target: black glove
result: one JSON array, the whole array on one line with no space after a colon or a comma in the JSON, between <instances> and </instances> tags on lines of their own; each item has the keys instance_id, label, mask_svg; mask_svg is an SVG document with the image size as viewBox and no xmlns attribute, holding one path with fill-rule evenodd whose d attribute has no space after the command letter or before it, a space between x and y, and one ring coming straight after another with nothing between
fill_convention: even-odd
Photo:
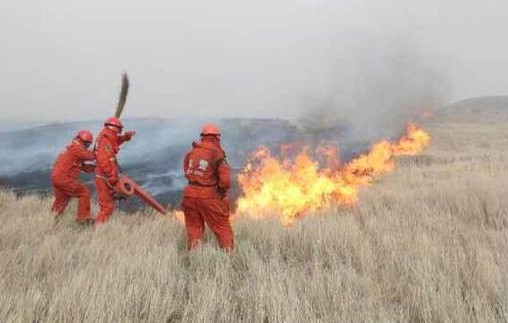
<instances>
[{"instance_id":1,"label":"black glove","mask_svg":"<svg viewBox=\"0 0 508 323\"><path fill-rule=\"evenodd\" d=\"M115 187L119 180L117 176L116 178L110 178L108 179L108 183L110 187L115 188Z\"/></svg>"},{"instance_id":2,"label":"black glove","mask_svg":"<svg viewBox=\"0 0 508 323\"><path fill-rule=\"evenodd\" d=\"M134 136L137 133L134 131L127 131L124 136L125 136L126 141L130 141Z\"/></svg>"},{"instance_id":3,"label":"black glove","mask_svg":"<svg viewBox=\"0 0 508 323\"><path fill-rule=\"evenodd\" d=\"M226 198L227 196L227 190L223 189L225 188L219 187L218 186L218 191L220 196L222 197L220 198Z\"/></svg>"}]
</instances>

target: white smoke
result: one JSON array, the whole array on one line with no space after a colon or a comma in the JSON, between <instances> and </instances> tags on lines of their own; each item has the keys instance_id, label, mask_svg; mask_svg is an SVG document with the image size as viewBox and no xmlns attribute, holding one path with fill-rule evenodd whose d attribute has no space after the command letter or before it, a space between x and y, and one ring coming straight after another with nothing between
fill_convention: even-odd
<instances>
[{"instance_id":1,"label":"white smoke","mask_svg":"<svg viewBox=\"0 0 508 323\"><path fill-rule=\"evenodd\" d=\"M330 80L321 92L307 93L300 106L301 115L298 119L298 123L310 132L317 132L341 125L351 129L348 136L358 141L369 141L389 138L403 130L408 121L417 121L422 118L424 111L440 108L449 100L449 86L446 70L439 61L439 56L425 51L420 44L403 35L389 36L372 33L359 35L357 39L351 41L346 48L342 48L336 52L334 62L330 65L331 75Z\"/></svg>"}]
</instances>

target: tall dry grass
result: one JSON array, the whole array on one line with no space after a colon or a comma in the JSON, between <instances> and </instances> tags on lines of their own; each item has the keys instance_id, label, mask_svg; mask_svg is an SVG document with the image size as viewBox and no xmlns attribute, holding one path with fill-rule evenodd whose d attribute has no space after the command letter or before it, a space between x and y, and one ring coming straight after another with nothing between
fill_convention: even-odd
<instances>
[{"instance_id":1,"label":"tall dry grass","mask_svg":"<svg viewBox=\"0 0 508 323\"><path fill-rule=\"evenodd\" d=\"M112 221L96 232L78 227L73 221L72 209L68 211L63 222L55 226L48 211L51 201L33 196L18 199L7 191L0 194L0 322L402 322L508 322L508 122L491 123L465 122L445 118L427 125L434 137L433 146L420 156L399 160L397 170L363 192L359 206L350 210L337 210L305 218L290 228L282 227L277 220L261 221L239 219L234 222L238 250L230 257L217 250L212 235L202 250L186 254L184 227L175 219L148 214L127 215L116 214Z\"/></svg>"}]
</instances>

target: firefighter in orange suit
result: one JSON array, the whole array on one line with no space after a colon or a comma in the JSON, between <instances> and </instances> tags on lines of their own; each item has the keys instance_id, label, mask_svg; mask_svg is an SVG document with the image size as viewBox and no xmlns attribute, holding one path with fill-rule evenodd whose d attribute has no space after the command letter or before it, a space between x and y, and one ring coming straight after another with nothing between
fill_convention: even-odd
<instances>
[{"instance_id":1,"label":"firefighter in orange suit","mask_svg":"<svg viewBox=\"0 0 508 323\"><path fill-rule=\"evenodd\" d=\"M114 211L115 205L115 192L114 188L119 179L119 169L116 158L121 145L126 141L130 141L135 134L135 131L128 131L122 136L123 125L119 119L115 117L111 117L106 120L103 129L97 138L95 146L96 168L96 177L95 181L98 201L99 205L99 212L95 221L96 228L102 223L107 221Z\"/></svg>"},{"instance_id":2,"label":"firefighter in orange suit","mask_svg":"<svg viewBox=\"0 0 508 323\"><path fill-rule=\"evenodd\" d=\"M62 215L67 205L71 198L76 197L78 201L77 216L76 220L81 223L88 223L92 221L90 217L90 193L88 187L79 182L79 175L81 171L88 172L93 172L94 165L84 163L87 161L93 161L95 158L93 151L87 150L93 140L93 136L91 132L87 130L80 130L72 142L58 157L53 167L51 178L55 199L51 209L57 218Z\"/></svg>"},{"instance_id":3,"label":"firefighter in orange suit","mask_svg":"<svg viewBox=\"0 0 508 323\"><path fill-rule=\"evenodd\" d=\"M183 166L188 183L184 190L181 206L185 216L185 224L188 240L188 249L193 249L202 243L206 223L216 236L221 248L229 252L234 250L234 236L229 217L229 202L227 198L227 192L231 185L231 170L226 161L226 155L220 144L220 130L215 124L204 124L201 133L201 141L192 143L192 148L185 156Z\"/></svg>"}]
</instances>

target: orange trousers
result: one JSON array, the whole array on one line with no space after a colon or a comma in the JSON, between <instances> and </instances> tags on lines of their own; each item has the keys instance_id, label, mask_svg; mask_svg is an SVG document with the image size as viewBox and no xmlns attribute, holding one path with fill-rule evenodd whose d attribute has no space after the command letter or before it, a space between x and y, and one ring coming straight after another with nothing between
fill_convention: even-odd
<instances>
[{"instance_id":1,"label":"orange trousers","mask_svg":"<svg viewBox=\"0 0 508 323\"><path fill-rule=\"evenodd\" d=\"M64 179L53 180L52 182L55 199L51 211L57 216L63 214L67 205L71 198L75 197L78 198L77 221L87 221L90 217L90 193L88 188L76 179L68 178Z\"/></svg>"},{"instance_id":2,"label":"orange trousers","mask_svg":"<svg viewBox=\"0 0 508 323\"><path fill-rule=\"evenodd\" d=\"M211 230L215 235L221 248L230 252L234 250L234 236L231 224L229 218L229 201L226 199L203 199L184 197L181 207L185 217L185 225L187 233L187 245L189 250L199 246L202 242L206 223Z\"/></svg>"},{"instance_id":3,"label":"orange trousers","mask_svg":"<svg viewBox=\"0 0 508 323\"><path fill-rule=\"evenodd\" d=\"M95 222L96 226L102 224L100 223L106 222L113 213L115 208L115 202L114 198L115 192L108 184L107 180L103 178L96 177L95 182L96 186L96 190L99 207L99 212L96 218Z\"/></svg>"}]
</instances>

